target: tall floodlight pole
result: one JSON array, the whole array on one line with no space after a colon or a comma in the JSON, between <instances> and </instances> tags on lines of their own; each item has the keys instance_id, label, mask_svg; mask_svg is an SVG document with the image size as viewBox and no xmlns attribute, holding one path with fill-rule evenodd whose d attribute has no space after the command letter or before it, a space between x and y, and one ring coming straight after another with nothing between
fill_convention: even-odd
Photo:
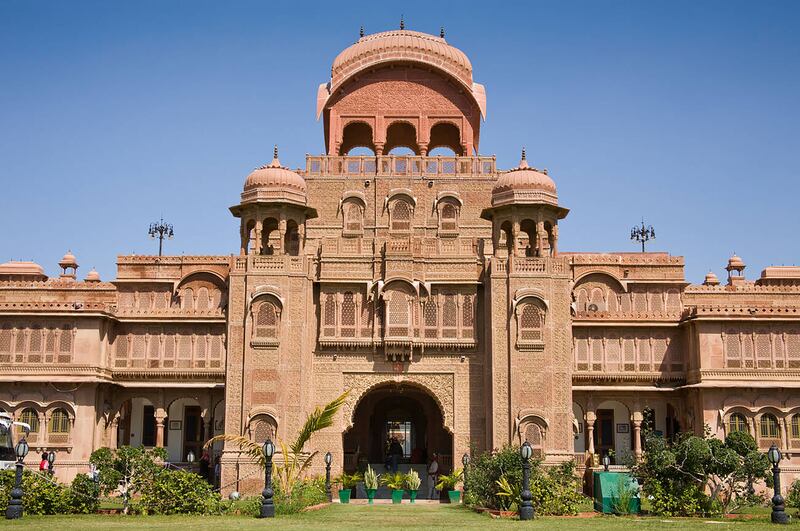
<instances>
[{"instance_id":1,"label":"tall floodlight pole","mask_svg":"<svg viewBox=\"0 0 800 531\"><path fill-rule=\"evenodd\" d=\"M172 239L174 235L173 227L171 224L164 222L162 217L159 222L150 224L148 233L151 239L158 238L159 240L159 257L162 256L164 238Z\"/></svg>"},{"instance_id":2,"label":"tall floodlight pole","mask_svg":"<svg viewBox=\"0 0 800 531\"><path fill-rule=\"evenodd\" d=\"M642 218L641 226L634 226L631 230L631 240L641 242L642 252L645 252L645 243L650 240L655 239L655 234L654 229L651 225L646 227Z\"/></svg>"}]
</instances>

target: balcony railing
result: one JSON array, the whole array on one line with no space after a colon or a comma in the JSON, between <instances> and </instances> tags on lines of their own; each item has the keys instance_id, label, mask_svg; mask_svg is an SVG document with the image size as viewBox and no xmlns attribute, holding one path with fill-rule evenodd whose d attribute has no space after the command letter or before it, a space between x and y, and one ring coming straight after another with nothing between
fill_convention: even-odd
<instances>
[{"instance_id":1,"label":"balcony railing","mask_svg":"<svg viewBox=\"0 0 800 531\"><path fill-rule=\"evenodd\" d=\"M471 176L481 175L490 176L496 173L496 162L495 157L487 157L475 156L470 157L414 156L398 156L394 155L378 156L321 156L307 155L305 176L372 176L376 175L389 176L428 176L432 177Z\"/></svg>"}]
</instances>

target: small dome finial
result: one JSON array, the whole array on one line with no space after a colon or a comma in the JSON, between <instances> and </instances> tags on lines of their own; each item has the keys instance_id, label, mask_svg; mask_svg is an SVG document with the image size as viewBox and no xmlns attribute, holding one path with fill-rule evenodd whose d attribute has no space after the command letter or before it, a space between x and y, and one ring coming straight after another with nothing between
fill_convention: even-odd
<instances>
[{"instance_id":1,"label":"small dome finial","mask_svg":"<svg viewBox=\"0 0 800 531\"><path fill-rule=\"evenodd\" d=\"M404 17L401 13L400 28L402 30L406 29L405 28Z\"/></svg>"},{"instance_id":2,"label":"small dome finial","mask_svg":"<svg viewBox=\"0 0 800 531\"><path fill-rule=\"evenodd\" d=\"M524 146L522 147L521 156L521 160L526 160L526 150Z\"/></svg>"},{"instance_id":3,"label":"small dome finial","mask_svg":"<svg viewBox=\"0 0 800 531\"><path fill-rule=\"evenodd\" d=\"M360 27L360 34L359 32L360 38L362 38L364 37L364 27L362 24Z\"/></svg>"},{"instance_id":4,"label":"small dome finial","mask_svg":"<svg viewBox=\"0 0 800 531\"><path fill-rule=\"evenodd\" d=\"M440 38L444 38L445 36L445 31L444 26L441 26L440 29Z\"/></svg>"},{"instance_id":5,"label":"small dome finial","mask_svg":"<svg viewBox=\"0 0 800 531\"><path fill-rule=\"evenodd\" d=\"M274 145L273 156L274 159L278 159L278 146L276 145Z\"/></svg>"}]
</instances>

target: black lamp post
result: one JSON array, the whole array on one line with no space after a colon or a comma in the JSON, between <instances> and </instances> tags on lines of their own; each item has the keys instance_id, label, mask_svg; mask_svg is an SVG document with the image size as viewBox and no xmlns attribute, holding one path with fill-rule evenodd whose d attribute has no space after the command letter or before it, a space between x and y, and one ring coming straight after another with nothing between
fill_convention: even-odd
<instances>
[{"instance_id":1,"label":"black lamp post","mask_svg":"<svg viewBox=\"0 0 800 531\"><path fill-rule=\"evenodd\" d=\"M275 450L275 446L271 439L267 439L263 446L265 458L265 487L262 492L262 503L259 518L272 518L275 514L273 499L274 492L271 485L272 467L272 459Z\"/></svg>"},{"instance_id":2,"label":"black lamp post","mask_svg":"<svg viewBox=\"0 0 800 531\"><path fill-rule=\"evenodd\" d=\"M17 519L23 517L23 494L22 483L24 463L24 459L29 450L29 446L25 438L22 438L16 446L15 451L17 459L16 468L15 486L11 491L6 514L6 519Z\"/></svg>"},{"instance_id":3,"label":"black lamp post","mask_svg":"<svg viewBox=\"0 0 800 531\"><path fill-rule=\"evenodd\" d=\"M463 492L465 495L468 490L467 482L468 472L468 465L470 461L469 455L465 452L462 457L463 473Z\"/></svg>"},{"instance_id":4,"label":"black lamp post","mask_svg":"<svg viewBox=\"0 0 800 531\"><path fill-rule=\"evenodd\" d=\"M605 473L609 471L610 460L611 461L610 457L608 454L604 454L602 458L602 462L604 469Z\"/></svg>"},{"instance_id":5,"label":"black lamp post","mask_svg":"<svg viewBox=\"0 0 800 531\"><path fill-rule=\"evenodd\" d=\"M772 463L773 467L774 494L772 498L772 502L773 506L771 514L771 519L772 523L781 524L789 524L789 518L785 511L785 504L784 499L781 494L780 473L779 464L782 458L782 454L776 445L772 444L767 453L768 460Z\"/></svg>"},{"instance_id":6,"label":"black lamp post","mask_svg":"<svg viewBox=\"0 0 800 531\"><path fill-rule=\"evenodd\" d=\"M523 489L521 495L520 520L530 520L534 518L534 511L531 500L532 500L532 495L529 484L530 476L530 465L529 461L532 455L532 449L530 444L526 440L520 448L520 452L523 462Z\"/></svg>"},{"instance_id":7,"label":"black lamp post","mask_svg":"<svg viewBox=\"0 0 800 531\"><path fill-rule=\"evenodd\" d=\"M324 457L324 461L326 466L326 478L325 482L326 494L328 502L331 502L332 500L330 477L330 473L332 460L332 454L329 452L327 452Z\"/></svg>"},{"instance_id":8,"label":"black lamp post","mask_svg":"<svg viewBox=\"0 0 800 531\"><path fill-rule=\"evenodd\" d=\"M151 239L155 238L159 238L159 256L162 256L163 242L164 238L172 239L174 235L173 226L170 224L164 222L162 217L158 223L151 223L148 230L148 234L150 235Z\"/></svg>"},{"instance_id":9,"label":"black lamp post","mask_svg":"<svg viewBox=\"0 0 800 531\"><path fill-rule=\"evenodd\" d=\"M189 470L191 471L193 467L193 463L195 459L195 455L193 451L190 450L187 455L186 459L188 464L189 464Z\"/></svg>"},{"instance_id":10,"label":"black lamp post","mask_svg":"<svg viewBox=\"0 0 800 531\"><path fill-rule=\"evenodd\" d=\"M56 458L56 455L54 451L49 451L49 452L47 456L48 467L48 471L51 476L54 474L54 462Z\"/></svg>"}]
</instances>

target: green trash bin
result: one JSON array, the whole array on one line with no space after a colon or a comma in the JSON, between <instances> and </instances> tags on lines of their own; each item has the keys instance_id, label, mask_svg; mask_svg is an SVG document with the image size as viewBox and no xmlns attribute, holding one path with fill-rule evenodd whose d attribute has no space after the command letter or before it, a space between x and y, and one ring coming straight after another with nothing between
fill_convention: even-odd
<instances>
[{"instance_id":1,"label":"green trash bin","mask_svg":"<svg viewBox=\"0 0 800 531\"><path fill-rule=\"evenodd\" d=\"M593 474L594 496L594 509L599 512L611 514L616 512L614 508L615 503L615 499L618 499L619 493L622 489L630 489L633 494L630 500L628 514L638 514L641 507L638 482L629 473L619 472L613 472L595 471Z\"/></svg>"}]
</instances>

